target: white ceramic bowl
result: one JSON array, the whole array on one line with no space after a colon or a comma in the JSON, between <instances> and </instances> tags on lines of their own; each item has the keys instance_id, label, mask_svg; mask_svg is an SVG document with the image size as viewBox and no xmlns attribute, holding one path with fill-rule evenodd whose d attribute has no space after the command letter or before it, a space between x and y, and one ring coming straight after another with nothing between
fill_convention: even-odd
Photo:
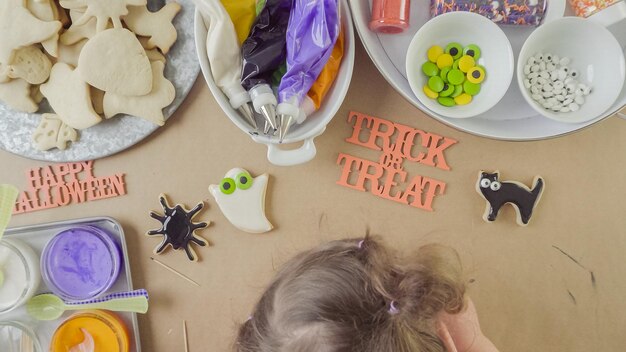
<instances>
[{"instance_id":1,"label":"white ceramic bowl","mask_svg":"<svg viewBox=\"0 0 626 352\"><path fill-rule=\"evenodd\" d=\"M340 9L344 34L344 54L337 78L324 100L319 110L310 116L301 124L292 126L283 144L305 142L301 147L293 150L284 150L279 147L280 143L277 136L266 136L262 134L250 133L250 129L239 114L231 106L228 100L215 83L212 76L206 50L207 29L199 12L195 13L195 32L196 48L200 62L202 72L209 87L217 102L233 123L252 138L255 142L266 145L268 149L267 158L273 164L283 166L298 165L309 161L316 156L316 148L313 139L323 133L327 125L338 111L347 93L350 83L354 66L355 46L354 29L350 10L345 0L340 0Z\"/></svg>"},{"instance_id":2,"label":"white ceramic bowl","mask_svg":"<svg viewBox=\"0 0 626 352\"><path fill-rule=\"evenodd\" d=\"M625 61L621 46L612 34L604 27L591 21L575 17L566 17L554 21L540 27L531 34L523 46L519 55L517 66L517 78L519 87L526 101L540 114L553 120L568 123L581 123L595 119L604 114L615 102L618 98L622 89L626 75ZM523 69L529 57L533 56L538 53L549 53L572 59L569 67L579 70L580 75L578 82L586 84L592 87L592 93L585 97L586 101L577 112L557 113L545 109L531 98L531 93L523 85L524 76Z\"/></svg>"},{"instance_id":3,"label":"white ceramic bowl","mask_svg":"<svg viewBox=\"0 0 626 352\"><path fill-rule=\"evenodd\" d=\"M495 23L480 15L468 12L451 12L434 18L421 27L412 39L407 51L406 70L409 83L412 90L422 104L435 113L452 118L468 118L482 114L497 104L506 93L513 77L514 65L514 57L511 45L506 35ZM439 104L436 99L429 99L422 90L427 83L428 79L421 70L422 64L427 61L427 50L435 44L444 47L451 42L457 42L464 46L475 43L481 50L481 56L477 63L486 68L486 78L481 84L481 92L473 97L472 103L462 106L446 107Z\"/></svg>"}]
</instances>

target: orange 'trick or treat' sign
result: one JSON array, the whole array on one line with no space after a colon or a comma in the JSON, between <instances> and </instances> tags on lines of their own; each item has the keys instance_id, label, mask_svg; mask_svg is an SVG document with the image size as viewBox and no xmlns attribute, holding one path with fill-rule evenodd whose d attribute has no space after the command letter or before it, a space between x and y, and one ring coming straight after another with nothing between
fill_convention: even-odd
<instances>
[{"instance_id":1,"label":"orange 'trick or treat' sign","mask_svg":"<svg viewBox=\"0 0 626 352\"><path fill-rule=\"evenodd\" d=\"M126 186L123 173L102 177L96 177L93 172L94 166L94 161L85 161L87 162L70 163L49 165L25 171L28 184L28 189L20 193L13 210L13 214L17 214L64 206L73 202L78 203L126 195Z\"/></svg>"},{"instance_id":2,"label":"orange 'trick or treat' sign","mask_svg":"<svg viewBox=\"0 0 626 352\"><path fill-rule=\"evenodd\" d=\"M419 175L411 177L404 171L403 164L405 160L449 171L450 167L445 158L445 152L451 146L458 142L452 138L444 137L383 119L351 111L347 121L353 125L353 133L346 141L366 148L382 152L379 160L375 162L346 154L340 153L336 163L342 166L342 173L336 184L361 191L369 191L376 196L412 206L429 211L433 211L432 204L436 196L443 194L446 187L446 182Z\"/></svg>"}]
</instances>

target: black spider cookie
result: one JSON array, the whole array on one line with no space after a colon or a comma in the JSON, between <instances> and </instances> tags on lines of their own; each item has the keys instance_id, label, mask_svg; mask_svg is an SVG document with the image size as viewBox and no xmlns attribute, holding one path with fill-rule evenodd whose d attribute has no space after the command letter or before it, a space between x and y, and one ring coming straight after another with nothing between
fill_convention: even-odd
<instances>
[{"instance_id":1,"label":"black spider cookie","mask_svg":"<svg viewBox=\"0 0 626 352\"><path fill-rule=\"evenodd\" d=\"M194 223L193 218L204 206L203 202L198 203L192 210L186 210L183 205L177 204L173 207L170 206L165 195L161 194L159 199L165 215L161 215L155 212L150 212L151 217L161 222L161 228L147 232L146 236L154 236L159 235L164 237L162 242L155 248L154 253L159 255L170 244L175 251L183 247L189 260L193 261L197 261L197 257L191 245L192 242L200 246L207 246L208 242L195 234L196 230L205 228L209 225L206 222Z\"/></svg>"}]
</instances>

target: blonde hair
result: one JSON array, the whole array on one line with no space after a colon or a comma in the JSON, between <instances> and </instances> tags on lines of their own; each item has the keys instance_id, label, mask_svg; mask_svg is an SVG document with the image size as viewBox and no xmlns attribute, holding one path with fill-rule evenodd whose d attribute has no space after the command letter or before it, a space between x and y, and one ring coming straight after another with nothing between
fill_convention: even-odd
<instances>
[{"instance_id":1,"label":"blonde hair","mask_svg":"<svg viewBox=\"0 0 626 352\"><path fill-rule=\"evenodd\" d=\"M465 286L462 277L462 270L458 254L451 248L435 244L423 246L411 257L402 257L382 244L378 239L369 236L364 239L356 239L333 241L298 255L286 263L279 271L253 310L252 317L240 327L234 350L240 352L439 352L446 350L437 335L434 319L439 312L458 313L464 308Z\"/></svg>"}]
</instances>

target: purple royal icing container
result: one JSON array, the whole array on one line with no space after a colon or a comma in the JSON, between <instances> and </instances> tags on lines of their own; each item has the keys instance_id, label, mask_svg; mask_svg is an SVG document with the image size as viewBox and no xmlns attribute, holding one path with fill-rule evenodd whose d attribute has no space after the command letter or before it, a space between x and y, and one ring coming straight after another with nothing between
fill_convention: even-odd
<instances>
[{"instance_id":1,"label":"purple royal icing container","mask_svg":"<svg viewBox=\"0 0 626 352\"><path fill-rule=\"evenodd\" d=\"M53 293L67 301L78 301L90 299L98 296L105 292L115 283L121 268L121 256L119 247L109 234L99 228L92 226L76 226L58 233L48 242L42 253L41 262L41 271L43 280Z\"/></svg>"}]
</instances>

